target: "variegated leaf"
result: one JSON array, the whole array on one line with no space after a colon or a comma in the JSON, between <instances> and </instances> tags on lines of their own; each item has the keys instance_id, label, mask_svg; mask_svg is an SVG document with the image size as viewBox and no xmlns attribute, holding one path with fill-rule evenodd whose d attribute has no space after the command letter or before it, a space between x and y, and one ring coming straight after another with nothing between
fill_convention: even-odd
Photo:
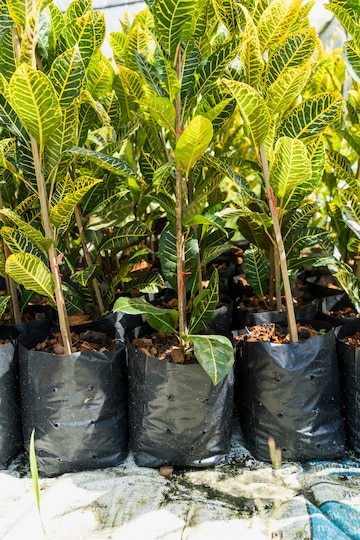
<instances>
[{"instance_id":1,"label":"variegated leaf","mask_svg":"<svg viewBox=\"0 0 360 540\"><path fill-rule=\"evenodd\" d=\"M172 176L174 172L175 168L175 163L170 161L166 163L159 167L154 171L152 179L153 185L157 193L163 193L167 194L171 197L174 191L173 187L174 185L174 179Z\"/></svg>"},{"instance_id":2,"label":"variegated leaf","mask_svg":"<svg viewBox=\"0 0 360 540\"><path fill-rule=\"evenodd\" d=\"M7 308L9 301L11 297L10 295L6 296L1 296L0 299L0 319L2 318Z\"/></svg>"},{"instance_id":3,"label":"variegated leaf","mask_svg":"<svg viewBox=\"0 0 360 540\"><path fill-rule=\"evenodd\" d=\"M197 12L197 3L192 0L155 0L151 10L154 18L157 34L165 50L169 55L170 62L174 60L176 51L181 42L188 39L194 31Z\"/></svg>"},{"instance_id":4,"label":"variegated leaf","mask_svg":"<svg viewBox=\"0 0 360 540\"><path fill-rule=\"evenodd\" d=\"M73 191L63 196L59 202L52 207L50 214L50 220L56 228L67 227L75 208L89 190L103 180L97 179L85 176L86 177L78 177L72 184Z\"/></svg>"},{"instance_id":5,"label":"variegated leaf","mask_svg":"<svg viewBox=\"0 0 360 540\"><path fill-rule=\"evenodd\" d=\"M17 283L28 289L48 298L53 304L54 300L55 282L49 269L39 258L32 254L28 253L19 253L17 254L12 254L6 259L5 269L6 273Z\"/></svg>"},{"instance_id":6,"label":"variegated leaf","mask_svg":"<svg viewBox=\"0 0 360 540\"><path fill-rule=\"evenodd\" d=\"M243 259L242 268L245 274L246 280L253 289L254 293L259 295L262 297L268 293L270 283L269 278L270 269L269 262L265 255L264 251L251 244L251 247L244 252Z\"/></svg>"},{"instance_id":7,"label":"variegated leaf","mask_svg":"<svg viewBox=\"0 0 360 540\"><path fill-rule=\"evenodd\" d=\"M3 24L1 24L0 61L0 70L2 75L9 81L16 68L16 60L13 41L13 36L11 27L13 23L10 19L11 26L5 29Z\"/></svg>"},{"instance_id":8,"label":"variegated leaf","mask_svg":"<svg viewBox=\"0 0 360 540\"><path fill-rule=\"evenodd\" d=\"M284 40L284 38L288 35L288 31L291 26L296 20L298 16L300 7L302 0L272 0L261 16L257 26L260 44L262 52L266 51L269 47Z\"/></svg>"},{"instance_id":9,"label":"variegated leaf","mask_svg":"<svg viewBox=\"0 0 360 540\"><path fill-rule=\"evenodd\" d=\"M202 268L207 265L213 261L218 257L227 252L231 249L235 249L237 245L225 241L219 245L207 245L202 252L201 263Z\"/></svg>"},{"instance_id":10,"label":"variegated leaf","mask_svg":"<svg viewBox=\"0 0 360 540\"><path fill-rule=\"evenodd\" d=\"M359 46L357 47L355 46L354 41L349 41L344 44L343 51L343 56L348 70L352 78L360 84L360 29L359 31Z\"/></svg>"},{"instance_id":11,"label":"variegated leaf","mask_svg":"<svg viewBox=\"0 0 360 540\"><path fill-rule=\"evenodd\" d=\"M114 301L115 295L115 291L118 287L121 282L126 278L133 268L134 264L147 258L148 256L148 249L140 249L128 256L120 265L115 275L111 281L105 292L104 296L106 305L110 305Z\"/></svg>"},{"instance_id":12,"label":"variegated leaf","mask_svg":"<svg viewBox=\"0 0 360 540\"><path fill-rule=\"evenodd\" d=\"M111 93L113 84L114 74L114 70L111 64L107 58L98 51L93 57L88 66L87 73L87 88L95 99L100 100Z\"/></svg>"},{"instance_id":13,"label":"variegated leaf","mask_svg":"<svg viewBox=\"0 0 360 540\"><path fill-rule=\"evenodd\" d=\"M292 68L298 68L309 62L314 52L317 42L316 33L314 28L310 28L307 32L300 32L287 36L284 42L279 45L269 57L264 74L263 84L264 92L269 93L268 88L278 80L287 69Z\"/></svg>"},{"instance_id":14,"label":"variegated leaf","mask_svg":"<svg viewBox=\"0 0 360 540\"><path fill-rule=\"evenodd\" d=\"M189 323L189 334L199 332L205 328L207 324L211 322L219 299L219 279L217 270L215 268L212 273L207 287L197 294L194 300Z\"/></svg>"},{"instance_id":15,"label":"variegated leaf","mask_svg":"<svg viewBox=\"0 0 360 540\"><path fill-rule=\"evenodd\" d=\"M245 74L245 82L254 88L258 85L264 66L264 61L262 56L258 33L255 22L244 5L242 7L246 21L245 32L245 38L241 50L240 58Z\"/></svg>"},{"instance_id":16,"label":"variegated leaf","mask_svg":"<svg viewBox=\"0 0 360 540\"><path fill-rule=\"evenodd\" d=\"M126 67L122 66L118 66L118 73L123 86L125 90L131 97L137 101L141 101L144 96L143 81L139 74L132 70Z\"/></svg>"},{"instance_id":17,"label":"variegated leaf","mask_svg":"<svg viewBox=\"0 0 360 540\"><path fill-rule=\"evenodd\" d=\"M142 76L146 82L155 92L158 97L168 97L167 91L164 87L164 82L159 72L144 56L137 52L136 51L135 55L138 67L140 71ZM174 100L170 99L169 101L171 102Z\"/></svg>"},{"instance_id":18,"label":"variegated leaf","mask_svg":"<svg viewBox=\"0 0 360 540\"><path fill-rule=\"evenodd\" d=\"M239 29L243 24L243 15L241 9L242 5L235 0L229 0L225 2L222 0L214 0L213 3L215 10L215 12L220 21L222 22L229 32L230 36L235 36L239 34Z\"/></svg>"},{"instance_id":19,"label":"variegated leaf","mask_svg":"<svg viewBox=\"0 0 360 540\"><path fill-rule=\"evenodd\" d=\"M62 289L64 297L66 309L68 315L75 315L80 313L84 313L85 307L84 301L81 293L64 281L62 283Z\"/></svg>"},{"instance_id":20,"label":"variegated leaf","mask_svg":"<svg viewBox=\"0 0 360 540\"><path fill-rule=\"evenodd\" d=\"M341 110L342 102L341 96L336 93L319 94L304 101L294 108L281 124L277 133L278 137L287 136L291 138L308 139L319 136L324 130L338 119Z\"/></svg>"},{"instance_id":21,"label":"variegated leaf","mask_svg":"<svg viewBox=\"0 0 360 540\"><path fill-rule=\"evenodd\" d=\"M194 355L199 363L211 379L214 385L216 385L223 380L230 371L234 363L234 351L232 343L227 337L219 335L190 335L185 336L185 338L194 344Z\"/></svg>"},{"instance_id":22,"label":"variegated leaf","mask_svg":"<svg viewBox=\"0 0 360 540\"><path fill-rule=\"evenodd\" d=\"M168 224L163 231L160 237L159 248L159 252L161 267L164 277L175 290L178 291L177 261L176 238L174 230L172 226ZM185 242L185 269L186 275L183 276L183 284L187 291L191 290L192 284L196 276L195 276L197 269L197 263L199 248L197 240L190 238Z\"/></svg>"},{"instance_id":23,"label":"variegated leaf","mask_svg":"<svg viewBox=\"0 0 360 540\"><path fill-rule=\"evenodd\" d=\"M117 32L110 32L108 39L110 46L115 57L116 58L123 58L124 56L125 47L126 39L126 35L125 33Z\"/></svg>"},{"instance_id":24,"label":"variegated leaf","mask_svg":"<svg viewBox=\"0 0 360 540\"><path fill-rule=\"evenodd\" d=\"M124 293L129 292L134 289L144 294L154 294L159 292L159 290L164 288L164 281L162 277L159 273L149 272L144 273L137 277L130 277L129 281L125 280L124 287Z\"/></svg>"},{"instance_id":25,"label":"variegated leaf","mask_svg":"<svg viewBox=\"0 0 360 540\"><path fill-rule=\"evenodd\" d=\"M147 55L149 47L148 42L148 34L142 26L141 24L137 24L135 23L130 29L126 37L123 54L124 54L123 58L125 62L126 67L133 71L138 72L139 68L138 62L137 53Z\"/></svg>"},{"instance_id":26,"label":"variegated leaf","mask_svg":"<svg viewBox=\"0 0 360 540\"><path fill-rule=\"evenodd\" d=\"M243 121L245 130L255 150L258 150L261 144L264 140L268 132L271 120L269 112L263 99L255 89L244 83L230 80L226 80L225 83L234 96L238 104Z\"/></svg>"},{"instance_id":27,"label":"variegated leaf","mask_svg":"<svg viewBox=\"0 0 360 540\"><path fill-rule=\"evenodd\" d=\"M63 35L69 48L73 48L76 44L78 46L81 57L85 67L87 67L97 47L95 36L94 18L92 12L88 11L79 18L72 20L70 24L66 24L63 31Z\"/></svg>"},{"instance_id":28,"label":"variegated leaf","mask_svg":"<svg viewBox=\"0 0 360 540\"><path fill-rule=\"evenodd\" d=\"M88 282L94 275L95 271L99 268L98 265L94 264L82 270L75 272L71 275L71 281L81 284L81 286L86 287L88 283Z\"/></svg>"},{"instance_id":29,"label":"variegated leaf","mask_svg":"<svg viewBox=\"0 0 360 540\"><path fill-rule=\"evenodd\" d=\"M308 195L312 192L313 188L311 181L311 165L307 155L306 147L300 140L283 137L277 141L274 154L274 158L270 168L270 184L274 191L277 201L277 205L282 211L297 207L303 200Z\"/></svg>"},{"instance_id":30,"label":"variegated leaf","mask_svg":"<svg viewBox=\"0 0 360 540\"><path fill-rule=\"evenodd\" d=\"M3 226L0 230L0 234L8 248L14 253L30 253L36 256L40 259L45 263L47 263L47 258L39 247L35 244L32 241L22 230L7 226Z\"/></svg>"},{"instance_id":31,"label":"variegated leaf","mask_svg":"<svg viewBox=\"0 0 360 540\"><path fill-rule=\"evenodd\" d=\"M151 231L144 224L137 222L130 222L123 227L117 228L102 241L98 247L98 251L103 250L115 250L119 252L133 245L139 244L142 241L148 236L151 235Z\"/></svg>"},{"instance_id":32,"label":"variegated leaf","mask_svg":"<svg viewBox=\"0 0 360 540\"><path fill-rule=\"evenodd\" d=\"M311 180L314 189L318 185L321 180L323 176L325 164L325 145L324 141L323 136L319 136L306 145L307 153L310 160L311 166Z\"/></svg>"},{"instance_id":33,"label":"variegated leaf","mask_svg":"<svg viewBox=\"0 0 360 540\"><path fill-rule=\"evenodd\" d=\"M272 114L285 113L302 92L311 74L311 66L309 64L305 66L290 68L283 72L279 76L272 84L267 87L265 102L267 107Z\"/></svg>"},{"instance_id":34,"label":"variegated leaf","mask_svg":"<svg viewBox=\"0 0 360 540\"><path fill-rule=\"evenodd\" d=\"M159 123L161 127L175 134L175 109L174 105L170 102L168 98L162 97L153 97L155 98L143 99L141 100L140 105L143 108L150 114L155 121Z\"/></svg>"},{"instance_id":35,"label":"variegated leaf","mask_svg":"<svg viewBox=\"0 0 360 540\"><path fill-rule=\"evenodd\" d=\"M84 84L85 76L85 67L77 46L75 46L56 58L53 63L50 70L49 77L58 95L60 105L63 109L73 105L74 100L79 96Z\"/></svg>"},{"instance_id":36,"label":"variegated leaf","mask_svg":"<svg viewBox=\"0 0 360 540\"><path fill-rule=\"evenodd\" d=\"M96 152L82 147L72 147L74 148L69 148L63 152L63 157L74 157L83 158L92 162L114 174L128 176L140 180L139 176L130 165L120 158L117 158L100 152Z\"/></svg>"},{"instance_id":37,"label":"variegated leaf","mask_svg":"<svg viewBox=\"0 0 360 540\"><path fill-rule=\"evenodd\" d=\"M11 103L14 109L26 128L37 141L42 150L46 141L61 122L62 115L59 101L53 86L49 78L43 73L30 67L22 63L13 75L10 82L10 87Z\"/></svg>"},{"instance_id":38,"label":"variegated leaf","mask_svg":"<svg viewBox=\"0 0 360 540\"><path fill-rule=\"evenodd\" d=\"M190 171L196 162L205 152L213 136L213 130L211 122L205 118L200 116L195 116L186 128L180 137L176 145L175 152L175 158L178 165L183 171L187 178L189 175Z\"/></svg>"},{"instance_id":39,"label":"variegated leaf","mask_svg":"<svg viewBox=\"0 0 360 540\"><path fill-rule=\"evenodd\" d=\"M15 225L29 237L41 250L45 254L47 250L50 246L52 242L50 238L46 238L42 235L40 231L34 228L26 222L24 221L14 212L12 210L3 208L0 213L4 215Z\"/></svg>"}]
</instances>

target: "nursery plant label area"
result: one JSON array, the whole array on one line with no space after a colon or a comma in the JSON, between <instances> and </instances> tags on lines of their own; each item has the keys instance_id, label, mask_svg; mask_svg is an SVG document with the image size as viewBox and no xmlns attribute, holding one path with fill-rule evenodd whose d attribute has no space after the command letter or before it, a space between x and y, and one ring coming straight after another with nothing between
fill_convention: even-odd
<instances>
[{"instance_id":1,"label":"nursery plant label area","mask_svg":"<svg viewBox=\"0 0 360 540\"><path fill-rule=\"evenodd\" d=\"M212 538L240 538L258 540L271 538L321 540L325 538L345 540L359 539L360 521L360 460L354 459L304 463L288 462L275 471L270 464L255 460L246 448L239 428L234 426L231 447L225 462L211 469L174 469L171 478L161 476L158 469L136 466L132 454L118 467L65 474L56 478L40 478L40 498L42 523L47 537L56 540L98 539L103 538L134 540L142 537L145 530L147 539L196 540ZM24 537L38 540L45 537L41 525L26 456L21 453L6 470L0 472L1 493L0 506L1 539L8 540Z\"/></svg>"}]
</instances>

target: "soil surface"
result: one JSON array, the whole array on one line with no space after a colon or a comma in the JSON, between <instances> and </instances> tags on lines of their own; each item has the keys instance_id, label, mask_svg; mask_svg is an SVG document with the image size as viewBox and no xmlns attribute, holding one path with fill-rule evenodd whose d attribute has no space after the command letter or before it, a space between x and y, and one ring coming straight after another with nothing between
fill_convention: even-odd
<instances>
[{"instance_id":1,"label":"soil surface","mask_svg":"<svg viewBox=\"0 0 360 540\"><path fill-rule=\"evenodd\" d=\"M88 350L102 352L117 352L116 340L102 332L91 330L87 330L81 333L71 332L72 348L72 353L79 352ZM58 354L63 354L65 353L61 335L61 332L54 332L51 337L35 346L32 350L36 350L49 353Z\"/></svg>"},{"instance_id":2,"label":"soil surface","mask_svg":"<svg viewBox=\"0 0 360 540\"><path fill-rule=\"evenodd\" d=\"M342 341L347 344L355 347L360 348L360 331L357 331L351 336L346 337L341 340Z\"/></svg>"},{"instance_id":3,"label":"soil surface","mask_svg":"<svg viewBox=\"0 0 360 540\"><path fill-rule=\"evenodd\" d=\"M155 357L161 360L168 362L186 364L196 363L192 350L186 351L184 356L179 345L179 342L176 336L168 334L158 333L153 333L155 334L145 336L140 338L134 338L131 343L131 345L143 351L146 355Z\"/></svg>"},{"instance_id":4,"label":"soil surface","mask_svg":"<svg viewBox=\"0 0 360 540\"><path fill-rule=\"evenodd\" d=\"M267 323L269 324L257 325L248 327L241 331L238 336L235 336L235 341L240 342L240 341L257 342L269 342L281 344L291 343L290 334L288 328L274 323ZM299 342L315 336L319 335L319 332L313 329L311 325L303 325L297 324Z\"/></svg>"}]
</instances>

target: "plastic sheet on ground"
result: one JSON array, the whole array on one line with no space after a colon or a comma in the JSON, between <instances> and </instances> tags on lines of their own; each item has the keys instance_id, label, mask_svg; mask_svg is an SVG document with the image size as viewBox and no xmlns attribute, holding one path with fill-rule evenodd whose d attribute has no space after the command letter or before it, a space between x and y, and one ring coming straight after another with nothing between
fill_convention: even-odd
<instances>
[{"instance_id":1,"label":"plastic sheet on ground","mask_svg":"<svg viewBox=\"0 0 360 540\"><path fill-rule=\"evenodd\" d=\"M354 458L332 462L285 463L275 472L269 464L255 460L246 448L236 420L230 451L225 462L212 469L176 469L171 479L160 476L157 469L136 466L132 454L120 465L108 469L68 473L58 477L40 479L41 514L47 537L53 540L111 539L132 540L209 540L228 539L259 540L263 539L306 540L360 540L360 460ZM16 458L6 470L0 472L0 538L8 540L22 538L38 540L44 537L42 532L26 456L22 454Z\"/></svg>"}]
</instances>

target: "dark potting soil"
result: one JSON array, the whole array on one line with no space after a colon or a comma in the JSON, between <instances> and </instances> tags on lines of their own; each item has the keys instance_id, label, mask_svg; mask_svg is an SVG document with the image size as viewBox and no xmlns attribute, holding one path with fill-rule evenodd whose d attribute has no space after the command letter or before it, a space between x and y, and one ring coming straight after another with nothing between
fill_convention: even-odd
<instances>
[{"instance_id":1,"label":"dark potting soil","mask_svg":"<svg viewBox=\"0 0 360 540\"><path fill-rule=\"evenodd\" d=\"M90 350L101 352L116 352L117 350L116 340L112 338L105 333L99 331L88 330L79 333L73 332L70 333L72 344L72 353ZM64 348L60 332L54 332L49 338L38 344L30 350L35 350L55 354L64 354Z\"/></svg>"}]
</instances>

